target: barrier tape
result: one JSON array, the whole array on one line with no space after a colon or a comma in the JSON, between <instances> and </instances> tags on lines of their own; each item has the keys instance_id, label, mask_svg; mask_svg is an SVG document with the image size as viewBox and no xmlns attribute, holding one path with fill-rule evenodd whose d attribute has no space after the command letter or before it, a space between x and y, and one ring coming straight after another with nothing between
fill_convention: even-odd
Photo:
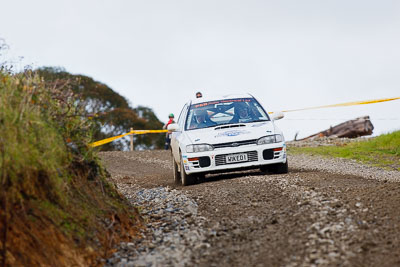
<instances>
[{"instance_id":1,"label":"barrier tape","mask_svg":"<svg viewBox=\"0 0 400 267\"><path fill-rule=\"evenodd\" d=\"M327 105L311 107L307 108L288 110L284 110L281 112L290 112L307 110L325 108L333 107L350 106L361 105L377 103L396 100L400 99L400 97L397 97L393 98L388 98L372 100L362 101L348 102L344 103ZM137 134L158 133L162 133L169 132L166 130L134 130L127 133L117 136L112 137L91 143L90 142L89 146L95 147L111 142L115 140L131 134ZM269 114L273 114L273 112L268 112Z\"/></svg>"},{"instance_id":2,"label":"barrier tape","mask_svg":"<svg viewBox=\"0 0 400 267\"><path fill-rule=\"evenodd\" d=\"M98 141L94 142L89 144L89 146L94 147L96 147L113 141L120 138L124 137L128 135L134 134L138 134L157 133L162 133L169 132L166 130L135 130L124 134L108 138Z\"/></svg>"},{"instance_id":3,"label":"barrier tape","mask_svg":"<svg viewBox=\"0 0 400 267\"><path fill-rule=\"evenodd\" d=\"M307 108L297 109L289 110L285 110L281 112L290 112L306 110L316 109L334 107L348 106L361 105L370 104L382 102L391 101L400 99L400 97L397 97L393 98L388 98L372 100L362 101L351 102L336 104L319 106Z\"/></svg>"}]
</instances>

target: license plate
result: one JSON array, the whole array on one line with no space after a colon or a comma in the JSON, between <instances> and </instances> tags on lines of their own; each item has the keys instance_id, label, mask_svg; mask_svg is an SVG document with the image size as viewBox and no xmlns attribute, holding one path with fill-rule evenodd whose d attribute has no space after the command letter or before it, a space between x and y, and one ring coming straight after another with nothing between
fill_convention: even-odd
<instances>
[{"instance_id":1,"label":"license plate","mask_svg":"<svg viewBox=\"0 0 400 267\"><path fill-rule=\"evenodd\" d=\"M248 157L247 154L235 154L233 155L227 155L226 158L226 163L230 163L243 162L248 161Z\"/></svg>"}]
</instances>

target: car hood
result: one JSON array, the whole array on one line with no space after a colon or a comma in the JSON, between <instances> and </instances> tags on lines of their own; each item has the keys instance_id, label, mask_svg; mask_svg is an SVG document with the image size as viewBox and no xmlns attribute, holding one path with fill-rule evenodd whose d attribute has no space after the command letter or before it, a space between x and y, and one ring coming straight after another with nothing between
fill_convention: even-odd
<instances>
[{"instance_id":1,"label":"car hood","mask_svg":"<svg viewBox=\"0 0 400 267\"><path fill-rule=\"evenodd\" d=\"M244 124L240 124L242 127L234 127L226 128L214 127L202 129L187 131L186 133L191 143L196 144L215 144L248 140L257 139L263 136L270 135L275 133L275 129L274 124L270 121L265 122L251 123Z\"/></svg>"}]
</instances>

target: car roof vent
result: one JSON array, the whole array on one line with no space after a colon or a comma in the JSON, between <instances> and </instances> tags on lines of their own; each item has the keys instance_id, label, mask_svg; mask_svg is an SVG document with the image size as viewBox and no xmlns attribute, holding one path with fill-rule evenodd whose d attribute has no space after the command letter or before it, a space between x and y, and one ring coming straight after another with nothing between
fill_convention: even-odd
<instances>
[{"instance_id":1,"label":"car roof vent","mask_svg":"<svg viewBox=\"0 0 400 267\"><path fill-rule=\"evenodd\" d=\"M247 125L243 124L234 124L230 125L226 125L214 128L216 129L214 130L226 129L231 128L244 127Z\"/></svg>"}]
</instances>

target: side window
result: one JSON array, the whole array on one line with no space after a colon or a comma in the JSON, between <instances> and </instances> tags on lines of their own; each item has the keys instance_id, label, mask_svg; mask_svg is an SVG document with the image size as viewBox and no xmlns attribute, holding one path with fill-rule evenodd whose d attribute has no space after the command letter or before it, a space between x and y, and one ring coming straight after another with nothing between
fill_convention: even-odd
<instances>
[{"instance_id":1,"label":"side window","mask_svg":"<svg viewBox=\"0 0 400 267\"><path fill-rule=\"evenodd\" d=\"M271 120L270 119L268 115L264 110L261 105L257 102L255 102L254 105L257 108L253 110L255 113L255 115L259 117L259 119L263 119L266 118L267 120Z\"/></svg>"},{"instance_id":2,"label":"side window","mask_svg":"<svg viewBox=\"0 0 400 267\"><path fill-rule=\"evenodd\" d=\"M185 112L187 108L187 104L186 103L182 109L177 122L180 128L183 129L184 119L185 116L184 116L186 112Z\"/></svg>"},{"instance_id":3,"label":"side window","mask_svg":"<svg viewBox=\"0 0 400 267\"><path fill-rule=\"evenodd\" d=\"M194 110L189 108L188 109L188 110L185 117L186 119L186 129L188 129L192 127L194 122L194 120L193 116Z\"/></svg>"}]
</instances>

